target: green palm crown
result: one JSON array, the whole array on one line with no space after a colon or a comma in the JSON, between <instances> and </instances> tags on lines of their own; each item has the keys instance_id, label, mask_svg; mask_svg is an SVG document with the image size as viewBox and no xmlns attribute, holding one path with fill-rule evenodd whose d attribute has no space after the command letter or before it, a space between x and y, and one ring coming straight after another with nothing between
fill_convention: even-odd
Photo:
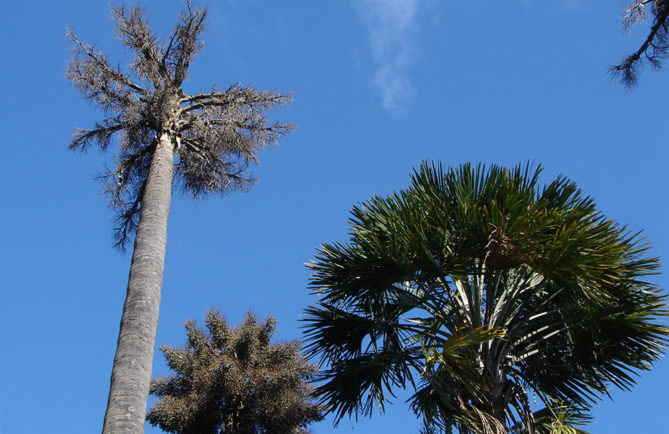
<instances>
[{"instance_id":1,"label":"green palm crown","mask_svg":"<svg viewBox=\"0 0 669 434\"><path fill-rule=\"evenodd\" d=\"M325 366L316 393L338 422L344 415L370 415L375 404L383 410L384 401L399 388L412 387L411 407L426 423L426 431L457 429L461 432L581 432L573 426L587 422L589 407L611 387L630 389L639 370L647 370L664 353L669 329L656 321L667 314L664 294L645 278L658 272L659 259L648 256L648 248L637 234L606 218L573 182L562 176L539 188L540 166L519 165L511 169L466 165L446 170L439 164L425 163L411 177L411 187L386 197L375 196L352 210L350 242L321 245L316 259L309 265L313 272L310 287L321 300L306 311L307 350Z\"/></svg>"}]
</instances>

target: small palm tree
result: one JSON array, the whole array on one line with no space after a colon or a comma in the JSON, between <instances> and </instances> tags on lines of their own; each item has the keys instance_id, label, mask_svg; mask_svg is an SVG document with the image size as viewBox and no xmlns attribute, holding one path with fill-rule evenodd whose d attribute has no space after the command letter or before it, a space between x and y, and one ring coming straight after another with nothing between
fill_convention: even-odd
<instances>
[{"instance_id":1,"label":"small palm tree","mask_svg":"<svg viewBox=\"0 0 669 434\"><path fill-rule=\"evenodd\" d=\"M370 414L375 403L381 407L396 387L413 387L415 392L410 399L413 410L427 421L425 432L457 429L462 433L579 432L574 426L586 422L591 404L612 386L627 389L633 385L635 372L648 369L664 352L669 330L655 321L666 313L665 296L645 278L659 269L658 258L648 257L638 235L603 217L590 197L584 197L574 183L562 177L539 189L540 167L518 166L512 169L465 165L445 171L438 165L424 163L412 178L411 188L387 197L374 197L352 210L350 243L324 244L312 265L311 287L321 301L306 310L307 352L330 366L321 375L316 394L339 421L346 414Z\"/></svg>"},{"instance_id":2,"label":"small palm tree","mask_svg":"<svg viewBox=\"0 0 669 434\"><path fill-rule=\"evenodd\" d=\"M118 38L134 55L129 75L114 68L105 55L94 46L82 43L72 31L67 32L74 45L72 58L67 67L67 77L89 101L109 116L92 129L77 130L70 149L83 150L94 144L105 151L117 135L120 149L116 166L106 176L112 207L117 211L116 242L122 249L136 231L130 274L112 375L104 432L143 432L158 314L164 264L168 215L173 183L194 197L248 188L254 180L245 172L250 163L257 162L257 153L291 130L291 125L269 122L263 112L289 101L291 95L259 90L237 84L221 91L187 94L181 90L191 62L203 45L199 37L206 26L207 10L194 8L188 1L175 29L164 42L154 36L140 8L111 7Z\"/></svg>"}]
</instances>

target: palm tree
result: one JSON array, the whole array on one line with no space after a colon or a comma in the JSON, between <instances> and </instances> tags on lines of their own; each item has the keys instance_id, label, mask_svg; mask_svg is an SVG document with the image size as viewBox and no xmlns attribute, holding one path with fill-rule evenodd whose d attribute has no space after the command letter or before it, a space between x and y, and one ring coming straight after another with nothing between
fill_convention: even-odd
<instances>
[{"instance_id":1,"label":"palm tree","mask_svg":"<svg viewBox=\"0 0 669 434\"><path fill-rule=\"evenodd\" d=\"M231 328L220 313L214 310L206 315L207 333L192 321L186 322L187 346L183 348L160 347L169 365L175 371L176 375L153 379L150 392L159 398L147 415L147 421L167 432L186 434L247 433L281 433L290 434L307 433L305 426L322 418L319 407L308 397L311 389L307 383L318 369L299 353L300 345L298 341L271 343L276 327L276 321L271 316L260 323L250 312L239 327Z\"/></svg>"},{"instance_id":2,"label":"palm tree","mask_svg":"<svg viewBox=\"0 0 669 434\"><path fill-rule=\"evenodd\" d=\"M350 242L322 245L313 264L310 287L321 300L306 311L307 352L329 366L321 375L316 393L338 422L344 415L370 414L375 403L382 407L397 387L412 387L415 392L410 400L413 411L426 420L426 432L457 429L461 432L580 432L574 426L587 421L589 407L612 386L629 389L638 370L648 370L665 350L669 330L655 321L666 313L665 296L645 278L659 270L658 258L647 257L647 246L640 244L640 236L601 215L591 198L582 195L576 184L562 177L539 189L541 167L519 166L512 169L465 165L445 171L441 165L424 163L412 177L411 187L387 197L374 197L352 210Z\"/></svg>"},{"instance_id":3,"label":"palm tree","mask_svg":"<svg viewBox=\"0 0 669 434\"><path fill-rule=\"evenodd\" d=\"M158 315L164 263L168 214L173 183L194 197L248 188L254 180L245 172L250 163L257 162L257 152L291 130L291 125L269 122L263 112L289 101L291 95L260 90L236 84L225 90L186 95L182 89L191 61L203 45L199 37L206 26L207 10L195 8L188 1L174 31L164 42L154 36L140 8L111 7L118 38L134 55L128 75L115 68L96 46L82 43L71 30L68 34L73 43L73 56L67 66L67 76L82 95L109 116L89 130L77 130L69 148L83 151L93 144L105 151L117 135L120 149L116 166L106 177L112 206L117 212L116 243L122 249L136 230L130 273L111 381L109 398L103 432L143 432Z\"/></svg>"}]
</instances>

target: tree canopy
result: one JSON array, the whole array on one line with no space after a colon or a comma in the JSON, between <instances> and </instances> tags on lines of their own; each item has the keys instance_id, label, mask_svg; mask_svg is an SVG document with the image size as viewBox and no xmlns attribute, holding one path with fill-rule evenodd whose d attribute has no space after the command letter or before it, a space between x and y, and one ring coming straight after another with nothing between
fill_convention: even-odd
<instances>
[{"instance_id":1,"label":"tree canopy","mask_svg":"<svg viewBox=\"0 0 669 434\"><path fill-rule=\"evenodd\" d=\"M571 433L588 418L590 406L612 387L630 389L638 372L646 370L664 353L669 331L656 320L666 314L666 296L647 279L658 271L659 260L649 255L640 235L605 217L575 183L561 176L542 188L539 183L540 169L521 164L511 169L466 165L445 170L438 164L425 163L412 175L410 187L386 197L375 196L352 209L350 241L323 245L309 267L314 271L309 285L320 301L306 310L307 351L325 366L315 393L338 420L347 415L369 415L377 404L381 409L398 388L411 387L415 391L410 401L413 410L426 420L427 430L456 428L463 432L548 432L558 428Z\"/></svg>"},{"instance_id":2,"label":"tree canopy","mask_svg":"<svg viewBox=\"0 0 669 434\"><path fill-rule=\"evenodd\" d=\"M308 424L322 419L320 408L309 399L310 388L307 383L318 370L299 353L299 343L295 341L271 344L271 339L276 329L276 322L271 316L259 323L254 315L248 313L242 324L236 328L230 327L218 311L210 311L205 318L208 332L197 327L193 320L186 322L187 346L183 348L160 347L174 375L152 380L151 391L159 399L147 414L147 421L167 432L185 434L250 433L304 433Z\"/></svg>"}]
</instances>

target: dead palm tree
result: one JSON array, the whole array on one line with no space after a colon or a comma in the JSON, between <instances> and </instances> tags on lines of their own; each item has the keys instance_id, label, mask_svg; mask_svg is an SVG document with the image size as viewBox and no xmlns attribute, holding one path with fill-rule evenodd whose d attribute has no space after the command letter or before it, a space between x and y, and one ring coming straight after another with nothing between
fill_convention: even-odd
<instances>
[{"instance_id":1,"label":"dead palm tree","mask_svg":"<svg viewBox=\"0 0 669 434\"><path fill-rule=\"evenodd\" d=\"M574 183L561 177L542 188L538 182L540 169L518 166L513 169L465 165L445 171L439 165L423 164L412 178L411 187L388 197L374 197L352 210L350 243L324 245L312 266L311 286L321 301L307 310L307 350L327 365L316 392L323 404L339 418L349 414L368 414L398 387L413 387L412 408L429 423L427 432L456 429L463 433L578 433L574 425L587 420L590 405L610 387L631 388L636 372L649 369L664 352L669 330L656 320L666 314L666 296L645 279L659 268L658 258L649 257L638 236L604 217Z\"/></svg>"},{"instance_id":2,"label":"dead palm tree","mask_svg":"<svg viewBox=\"0 0 669 434\"><path fill-rule=\"evenodd\" d=\"M286 103L291 97L287 94L260 90L236 84L226 89L187 95L181 90L191 62L203 45L200 37L206 26L207 10L196 8L187 2L174 31L164 42L154 36L140 7L111 7L118 39L134 54L128 74L114 67L103 53L94 46L82 43L71 30L67 33L73 44L73 56L67 66L67 77L86 98L108 116L92 129L77 130L69 148L82 151L93 144L105 151L117 136L119 148L117 165L106 176L112 207L117 211L116 244L122 249L136 231L130 272L117 349L114 361L108 405L104 425L104 433L143 432L157 324L164 263L168 215L173 184L196 197L210 193L220 193L248 188L254 180L245 172L250 163L257 162L257 152L291 130L291 125L269 122L264 113L271 108Z\"/></svg>"}]
</instances>

